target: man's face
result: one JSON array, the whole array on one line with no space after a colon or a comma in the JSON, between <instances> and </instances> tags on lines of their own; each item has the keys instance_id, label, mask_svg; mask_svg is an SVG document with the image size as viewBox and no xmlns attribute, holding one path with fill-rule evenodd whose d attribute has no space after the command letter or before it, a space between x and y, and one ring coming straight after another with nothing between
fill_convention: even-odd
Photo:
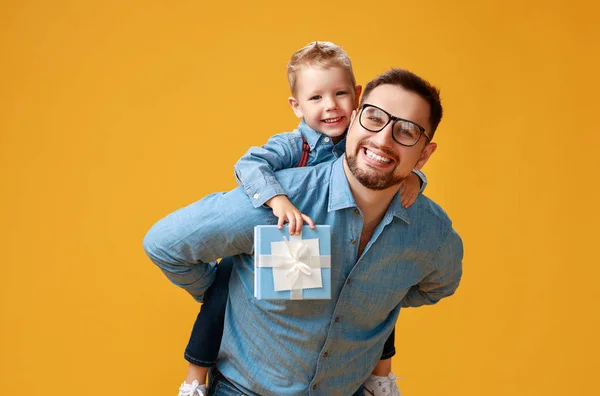
<instances>
[{"instance_id":1,"label":"man's face","mask_svg":"<svg viewBox=\"0 0 600 396\"><path fill-rule=\"evenodd\" d=\"M356 105L357 91L360 95L360 87L353 88L348 71L340 67L331 67L325 68L307 65L300 68L297 72L297 86L295 96L288 99L293 110L298 117L303 118L309 127L332 138L337 138L344 134L350 122L350 117Z\"/></svg>"},{"instance_id":2,"label":"man's face","mask_svg":"<svg viewBox=\"0 0 600 396\"><path fill-rule=\"evenodd\" d=\"M348 132L346 146L346 163L352 175L365 187L375 190L381 190L396 186L414 169L421 169L438 145L430 143L423 135L415 146L410 147L402 146L393 139L391 122L381 131L376 133L368 131L361 126L359 120L360 111L353 119ZM364 103L375 105L397 117L409 120L424 127L427 133L431 130L429 121L430 109L429 103L415 93L404 90L402 87L393 85L380 85L371 91L368 97L362 99Z\"/></svg>"}]
</instances>

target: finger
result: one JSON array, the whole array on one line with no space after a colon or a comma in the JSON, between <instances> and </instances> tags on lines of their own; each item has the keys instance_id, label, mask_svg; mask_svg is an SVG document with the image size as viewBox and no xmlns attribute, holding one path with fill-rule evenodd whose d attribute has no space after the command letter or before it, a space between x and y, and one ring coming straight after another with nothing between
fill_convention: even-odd
<instances>
[{"instance_id":1,"label":"finger","mask_svg":"<svg viewBox=\"0 0 600 396\"><path fill-rule=\"evenodd\" d=\"M406 207L407 204L409 203L410 199L409 195L405 193L404 192L401 196L401 201L403 206Z\"/></svg>"},{"instance_id":2,"label":"finger","mask_svg":"<svg viewBox=\"0 0 600 396\"><path fill-rule=\"evenodd\" d=\"M314 230L316 228L314 223L312 219L308 216L304 214L302 214L302 217L307 224L308 224L310 228Z\"/></svg>"},{"instance_id":3,"label":"finger","mask_svg":"<svg viewBox=\"0 0 600 396\"><path fill-rule=\"evenodd\" d=\"M287 218L288 219L289 233L290 235L294 235L295 234L295 230L296 222L295 217L292 215L288 215Z\"/></svg>"},{"instance_id":4,"label":"finger","mask_svg":"<svg viewBox=\"0 0 600 396\"><path fill-rule=\"evenodd\" d=\"M406 208L410 207L415 201L416 200L417 194L412 194L408 200L407 201Z\"/></svg>"},{"instance_id":5,"label":"finger","mask_svg":"<svg viewBox=\"0 0 600 396\"><path fill-rule=\"evenodd\" d=\"M302 230L303 222L303 218L301 213L300 212L296 212L298 213L295 213L296 223L296 235L300 235Z\"/></svg>"},{"instance_id":6,"label":"finger","mask_svg":"<svg viewBox=\"0 0 600 396\"><path fill-rule=\"evenodd\" d=\"M284 223L284 216L282 216L278 217L278 219L277 226L280 231L283 227Z\"/></svg>"}]
</instances>

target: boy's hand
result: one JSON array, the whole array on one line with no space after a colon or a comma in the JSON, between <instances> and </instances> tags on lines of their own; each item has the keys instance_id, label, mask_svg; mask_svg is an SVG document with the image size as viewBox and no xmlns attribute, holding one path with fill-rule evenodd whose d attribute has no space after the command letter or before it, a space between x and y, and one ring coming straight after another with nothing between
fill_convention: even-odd
<instances>
[{"instance_id":1,"label":"boy's hand","mask_svg":"<svg viewBox=\"0 0 600 396\"><path fill-rule=\"evenodd\" d=\"M410 207L416 199L419 193L421 186L421 181L419 177L412 171L401 183L401 197L402 205L406 208Z\"/></svg>"},{"instance_id":2,"label":"boy's hand","mask_svg":"<svg viewBox=\"0 0 600 396\"><path fill-rule=\"evenodd\" d=\"M309 225L311 229L315 229L314 223L310 217L300 212L289 200L286 195L278 195L265 202L265 204L273 209L273 214L278 217L278 228L282 229L284 222L287 221L289 226L289 231L290 235L297 235L301 234L302 228L304 221Z\"/></svg>"}]
</instances>

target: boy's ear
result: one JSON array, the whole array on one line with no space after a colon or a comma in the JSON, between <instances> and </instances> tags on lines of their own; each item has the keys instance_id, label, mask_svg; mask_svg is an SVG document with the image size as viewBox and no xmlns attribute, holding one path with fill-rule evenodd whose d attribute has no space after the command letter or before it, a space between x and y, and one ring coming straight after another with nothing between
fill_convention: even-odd
<instances>
[{"instance_id":1,"label":"boy's ear","mask_svg":"<svg viewBox=\"0 0 600 396\"><path fill-rule=\"evenodd\" d=\"M424 148L422 152L421 153L420 157L415 166L414 169L419 170L423 167L430 157L435 151L437 148L437 144L435 143L428 143Z\"/></svg>"},{"instance_id":2,"label":"boy's ear","mask_svg":"<svg viewBox=\"0 0 600 396\"><path fill-rule=\"evenodd\" d=\"M298 101L293 97L289 97L288 100L288 102L294 113L298 118L302 118L303 117L303 113L301 109L300 108Z\"/></svg>"},{"instance_id":3,"label":"boy's ear","mask_svg":"<svg viewBox=\"0 0 600 396\"><path fill-rule=\"evenodd\" d=\"M360 96L362 92L362 87L361 85L357 85L355 88L355 108L358 107Z\"/></svg>"}]
</instances>

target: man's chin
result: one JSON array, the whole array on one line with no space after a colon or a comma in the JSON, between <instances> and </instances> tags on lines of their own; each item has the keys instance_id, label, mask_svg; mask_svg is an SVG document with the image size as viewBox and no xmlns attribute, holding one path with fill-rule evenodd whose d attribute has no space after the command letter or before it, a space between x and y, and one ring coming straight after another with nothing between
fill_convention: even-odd
<instances>
[{"instance_id":1,"label":"man's chin","mask_svg":"<svg viewBox=\"0 0 600 396\"><path fill-rule=\"evenodd\" d=\"M384 178L380 177L375 177L371 175L354 175L360 184L369 189L374 190L385 190L399 185L403 179L399 179L399 180L388 177Z\"/></svg>"},{"instance_id":2,"label":"man's chin","mask_svg":"<svg viewBox=\"0 0 600 396\"><path fill-rule=\"evenodd\" d=\"M361 185L369 189L376 190L384 190L399 185L405 178L395 177L393 171L383 172L379 171L368 166L364 169L357 166L355 161L350 161L348 165L351 173Z\"/></svg>"}]
</instances>

